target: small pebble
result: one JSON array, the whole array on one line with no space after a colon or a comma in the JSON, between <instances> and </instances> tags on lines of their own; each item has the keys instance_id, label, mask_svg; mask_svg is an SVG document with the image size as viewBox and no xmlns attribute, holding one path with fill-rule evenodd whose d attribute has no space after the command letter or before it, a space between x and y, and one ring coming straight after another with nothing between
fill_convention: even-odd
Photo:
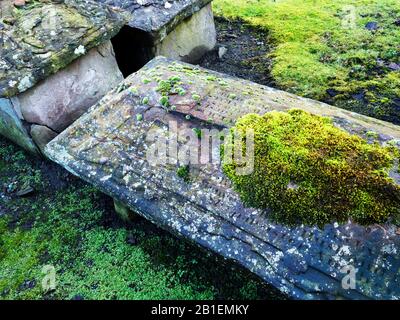
<instances>
[{"instance_id":1,"label":"small pebble","mask_svg":"<svg viewBox=\"0 0 400 320\"><path fill-rule=\"evenodd\" d=\"M400 65L396 63L390 63L388 66L389 69L396 71L400 70Z\"/></svg>"},{"instance_id":2,"label":"small pebble","mask_svg":"<svg viewBox=\"0 0 400 320\"><path fill-rule=\"evenodd\" d=\"M14 0L13 4L14 4L15 7L20 7L25 6L26 2L25 0Z\"/></svg>"},{"instance_id":3,"label":"small pebble","mask_svg":"<svg viewBox=\"0 0 400 320\"><path fill-rule=\"evenodd\" d=\"M33 193L34 191L35 190L31 187L27 187L27 188L20 190L17 192L16 191L16 196L21 197L27 196Z\"/></svg>"},{"instance_id":4,"label":"small pebble","mask_svg":"<svg viewBox=\"0 0 400 320\"><path fill-rule=\"evenodd\" d=\"M218 53L219 59L222 59L225 54L227 53L228 49L225 47L221 46L220 48L219 46Z\"/></svg>"},{"instance_id":5,"label":"small pebble","mask_svg":"<svg viewBox=\"0 0 400 320\"><path fill-rule=\"evenodd\" d=\"M131 245L133 246L138 244L138 240L137 239L133 234L129 234L126 239L126 242Z\"/></svg>"},{"instance_id":6,"label":"small pebble","mask_svg":"<svg viewBox=\"0 0 400 320\"><path fill-rule=\"evenodd\" d=\"M372 31L377 30L378 28L378 23L376 22L368 22L365 26L366 29Z\"/></svg>"},{"instance_id":7,"label":"small pebble","mask_svg":"<svg viewBox=\"0 0 400 320\"><path fill-rule=\"evenodd\" d=\"M334 97L338 95L340 93L336 90L331 88L332 89L328 89L326 90L327 94L331 97Z\"/></svg>"}]
</instances>

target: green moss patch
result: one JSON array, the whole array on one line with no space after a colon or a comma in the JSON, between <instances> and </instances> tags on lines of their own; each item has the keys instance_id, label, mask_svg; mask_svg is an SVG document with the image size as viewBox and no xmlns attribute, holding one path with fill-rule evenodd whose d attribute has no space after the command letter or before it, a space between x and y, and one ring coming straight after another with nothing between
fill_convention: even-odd
<instances>
[{"instance_id":1,"label":"green moss patch","mask_svg":"<svg viewBox=\"0 0 400 320\"><path fill-rule=\"evenodd\" d=\"M399 43L400 39L400 28L397 23L400 16L400 2L396 0L321 0L317 2L312 0L282 0L278 1L262 0L214 0L213 5L215 14L230 19L241 19L253 26L267 30L275 49L265 60L273 59L271 73L277 85L290 92L331 103L337 106L395 123L400 123L399 110L399 103L400 74L398 68L400 61ZM368 28L368 23L375 23L377 28Z\"/></svg>"},{"instance_id":2,"label":"green moss patch","mask_svg":"<svg viewBox=\"0 0 400 320\"><path fill-rule=\"evenodd\" d=\"M29 299L174 299L280 299L284 297L250 273L230 264L226 264L216 256L206 252L189 243L176 238L160 230L144 219L137 219L134 224L126 224L119 220L114 210L112 200L53 164L31 157L0 137L0 184L2 197L0 201L0 300ZM46 265L54 266L56 273L56 287L54 291L46 292L41 288L45 274L41 272ZM32 187L35 191L21 198L15 193L28 187Z\"/></svg>"},{"instance_id":3,"label":"green moss patch","mask_svg":"<svg viewBox=\"0 0 400 320\"><path fill-rule=\"evenodd\" d=\"M187 166L182 166L177 169L177 175L186 182L190 182L190 171L189 166L185 165Z\"/></svg>"},{"instance_id":4,"label":"green moss patch","mask_svg":"<svg viewBox=\"0 0 400 320\"><path fill-rule=\"evenodd\" d=\"M250 114L240 118L233 129L227 143L232 143L232 134L235 129L244 137L247 129L254 130L255 137L254 146L255 150L254 171L248 175L237 175L236 170L239 166L237 162L223 163L223 171L233 182L235 188L246 205L253 207L272 210L272 217L277 221L289 224L303 223L320 225L334 221L344 221L350 218L359 223L366 224L386 221L390 216L398 217L400 212L400 188L389 176L389 172L398 153L394 148L381 146L377 144L369 144L363 139L335 127L330 119L310 114L300 110L291 110L287 112L271 112L262 116Z\"/></svg>"}]
</instances>

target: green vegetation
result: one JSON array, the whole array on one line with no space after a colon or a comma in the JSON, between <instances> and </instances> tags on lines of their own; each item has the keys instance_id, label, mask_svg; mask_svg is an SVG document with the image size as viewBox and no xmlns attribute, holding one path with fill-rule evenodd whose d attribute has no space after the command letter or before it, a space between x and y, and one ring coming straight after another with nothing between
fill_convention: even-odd
<instances>
[{"instance_id":1,"label":"green vegetation","mask_svg":"<svg viewBox=\"0 0 400 320\"><path fill-rule=\"evenodd\" d=\"M149 98L148 97L144 97L142 101L143 104L146 105L149 103Z\"/></svg>"},{"instance_id":2,"label":"green vegetation","mask_svg":"<svg viewBox=\"0 0 400 320\"><path fill-rule=\"evenodd\" d=\"M345 221L349 218L361 223L383 222L390 216L400 222L400 188L387 174L393 166L395 157L399 157L398 150L392 147L382 147L376 143L371 144L359 137L348 133L333 126L330 119L310 114L300 110L293 109L288 112L271 112L261 116L254 114L247 115L238 120L231 132L236 130L242 137L246 137L246 130L253 129L255 135L254 148L255 156L253 173L246 175L237 175L236 170L239 166L235 161L223 163L223 170L233 182L244 203L250 206L265 209L272 209L274 218L280 222L291 224L301 223L322 225L334 221ZM232 145L232 134L227 141ZM233 142L242 144L241 140Z\"/></svg>"},{"instance_id":3,"label":"green vegetation","mask_svg":"<svg viewBox=\"0 0 400 320\"><path fill-rule=\"evenodd\" d=\"M190 182L190 169L188 165L184 166L182 166L177 169L177 175L186 182Z\"/></svg>"},{"instance_id":4,"label":"green vegetation","mask_svg":"<svg viewBox=\"0 0 400 320\"><path fill-rule=\"evenodd\" d=\"M198 139L201 139L202 135L202 133L201 129L197 128L192 128L192 130L195 134Z\"/></svg>"},{"instance_id":5,"label":"green vegetation","mask_svg":"<svg viewBox=\"0 0 400 320\"><path fill-rule=\"evenodd\" d=\"M214 14L231 19L241 19L253 26L267 30L276 48L268 58L273 58L272 75L278 86L284 89L300 95L329 102L341 107L400 124L399 110L400 106L400 71L396 70L400 64L400 50L398 44L400 40L400 2L396 0L300 0L282 0L278 1L266 0L214 0Z\"/></svg>"},{"instance_id":6,"label":"green vegetation","mask_svg":"<svg viewBox=\"0 0 400 320\"><path fill-rule=\"evenodd\" d=\"M131 226L119 220L110 199L53 164L32 158L0 138L0 213L0 299L204 299L225 298L229 299L276 298L281 297L248 272L226 263L221 259L171 235L160 230L144 219L139 219ZM43 292L41 283L43 279L42 268L46 265L53 265L56 271L56 290L51 292ZM34 192L23 197L15 195L28 187L34 188Z\"/></svg>"}]
</instances>

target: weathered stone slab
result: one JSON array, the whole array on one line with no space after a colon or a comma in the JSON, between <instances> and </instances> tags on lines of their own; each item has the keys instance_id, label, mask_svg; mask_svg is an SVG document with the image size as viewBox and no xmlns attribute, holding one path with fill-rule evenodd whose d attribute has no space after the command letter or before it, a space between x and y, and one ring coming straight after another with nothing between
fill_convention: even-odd
<instances>
[{"instance_id":1,"label":"weathered stone slab","mask_svg":"<svg viewBox=\"0 0 400 320\"><path fill-rule=\"evenodd\" d=\"M41 150L48 141L56 133L62 131L122 80L123 76L118 67L110 40L126 22L128 14L119 9L114 9L91 1L77 0L31 2L17 10L13 6L12 1L7 0L1 4L0 27L0 96L13 105L15 116L10 119L9 114L2 112L0 116L4 129L0 133L26 149L39 153L32 139Z\"/></svg>"},{"instance_id":2,"label":"weathered stone slab","mask_svg":"<svg viewBox=\"0 0 400 320\"><path fill-rule=\"evenodd\" d=\"M157 0L96 0L99 2L105 3L111 6L116 6L128 11L132 15L128 25L132 28L143 31L147 34L151 45L146 44L146 50L152 51L148 54L153 57L159 55L187 62L196 62L202 57L204 53L214 48L216 41L216 33L210 1L212 0L177 0L173 1ZM127 37L123 39L123 42L136 41ZM143 43L138 43L137 46L143 46Z\"/></svg>"},{"instance_id":3,"label":"weathered stone slab","mask_svg":"<svg viewBox=\"0 0 400 320\"><path fill-rule=\"evenodd\" d=\"M129 26L150 33L157 41L161 41L184 20L190 17L211 2L213 0L173 0L169 1L161 0L95 0L104 4L121 8L131 13L131 18L129 22Z\"/></svg>"},{"instance_id":4,"label":"weathered stone slab","mask_svg":"<svg viewBox=\"0 0 400 320\"><path fill-rule=\"evenodd\" d=\"M158 132L158 138L177 133L170 125L174 122L181 129L227 129L242 115L249 113L263 114L272 110L284 111L295 108L330 117L336 126L367 139L370 132L374 132L376 140L383 145L389 141L399 147L400 127L277 90L160 57L151 62L108 95L45 148L47 156L78 176L91 183L121 203L165 229L194 242L242 265L292 297L303 299L400 299L400 272L400 235L396 226L389 224L365 227L351 222L344 224L329 224L322 228L305 226L289 227L272 222L267 212L245 207L220 168L220 163L207 163L189 166L186 173L179 170L176 163L156 164L147 161L147 153L155 145L151 133ZM160 83L169 79L180 82L180 92L169 93L167 104ZM344 287L346 271L345 267L355 268L355 289ZM178 149L185 146L186 140L178 140ZM219 154L219 146L211 150L211 154Z\"/></svg>"},{"instance_id":5,"label":"weathered stone slab","mask_svg":"<svg viewBox=\"0 0 400 320\"><path fill-rule=\"evenodd\" d=\"M211 8L211 4L208 4L199 11L193 14L190 18L183 21L172 31L164 38L162 42L155 46L156 56L166 56L166 57L186 62L197 61L207 52L213 49L216 44L216 33L213 14Z\"/></svg>"},{"instance_id":6,"label":"weathered stone slab","mask_svg":"<svg viewBox=\"0 0 400 320\"><path fill-rule=\"evenodd\" d=\"M0 77L0 97L12 97L34 86L37 82L62 69L74 60L83 55L90 49L98 46L115 35L126 22L126 17L119 10L90 1L84 0L54 0L56 1L36 2L17 10L15 16L0 17L1 32Z\"/></svg>"},{"instance_id":7,"label":"weathered stone slab","mask_svg":"<svg viewBox=\"0 0 400 320\"><path fill-rule=\"evenodd\" d=\"M115 87L123 80L123 76L119 69L115 59L113 49L110 41L108 41L93 49L86 54L73 62L64 69L49 77L44 81L40 82L36 86L17 96L18 101L23 118L30 123L38 124L51 128L53 131L60 132L79 117L108 92Z\"/></svg>"},{"instance_id":8,"label":"weathered stone slab","mask_svg":"<svg viewBox=\"0 0 400 320\"><path fill-rule=\"evenodd\" d=\"M57 133L45 126L37 125L35 124L31 126L30 131L30 135L34 141L41 152L44 153L44 149L48 142L55 138L57 135Z\"/></svg>"},{"instance_id":9,"label":"weathered stone slab","mask_svg":"<svg viewBox=\"0 0 400 320\"><path fill-rule=\"evenodd\" d=\"M38 150L31 138L29 136L26 129L23 124L21 120L18 116L14 108L10 99L0 98L0 134L5 136L15 143L32 153L37 154Z\"/></svg>"}]
</instances>

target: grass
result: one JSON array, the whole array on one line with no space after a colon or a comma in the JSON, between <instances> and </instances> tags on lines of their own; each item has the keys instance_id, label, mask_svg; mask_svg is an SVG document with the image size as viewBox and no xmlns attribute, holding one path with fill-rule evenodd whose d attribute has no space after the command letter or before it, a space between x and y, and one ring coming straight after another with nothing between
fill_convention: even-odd
<instances>
[{"instance_id":1,"label":"grass","mask_svg":"<svg viewBox=\"0 0 400 320\"><path fill-rule=\"evenodd\" d=\"M328 102L344 108L400 124L400 71L393 70L393 66L400 64L400 22L400 2L396 0L302 0L214 0L214 14L230 19L241 19L253 26L267 30L276 49L265 59L273 58L273 64L271 73L278 86L296 94ZM368 30L365 25L369 22L377 22L378 30Z\"/></svg>"},{"instance_id":2,"label":"grass","mask_svg":"<svg viewBox=\"0 0 400 320\"><path fill-rule=\"evenodd\" d=\"M214 299L218 298L233 299L277 299L283 297L247 271L227 263L222 259L195 246L172 236L143 219L139 219L133 224L126 224L119 220L113 209L112 200L55 165L31 157L13 145L0 138L0 299ZM46 293L41 287L45 274L41 271L46 265L54 266L56 273L56 290ZM15 196L18 192L30 186L35 191L23 197Z\"/></svg>"}]
</instances>

